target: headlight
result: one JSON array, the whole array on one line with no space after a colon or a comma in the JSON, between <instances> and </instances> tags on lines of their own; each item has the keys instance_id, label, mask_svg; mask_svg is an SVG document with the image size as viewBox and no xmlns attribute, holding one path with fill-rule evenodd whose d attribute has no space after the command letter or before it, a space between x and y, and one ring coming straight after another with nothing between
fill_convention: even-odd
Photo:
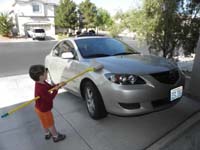
<instances>
[{"instance_id":1,"label":"headlight","mask_svg":"<svg viewBox=\"0 0 200 150\"><path fill-rule=\"evenodd\" d=\"M104 75L106 76L105 77L110 81L117 84L128 85L141 84L145 84L145 81L141 78L138 76L130 74L120 74L108 73Z\"/></svg>"}]
</instances>

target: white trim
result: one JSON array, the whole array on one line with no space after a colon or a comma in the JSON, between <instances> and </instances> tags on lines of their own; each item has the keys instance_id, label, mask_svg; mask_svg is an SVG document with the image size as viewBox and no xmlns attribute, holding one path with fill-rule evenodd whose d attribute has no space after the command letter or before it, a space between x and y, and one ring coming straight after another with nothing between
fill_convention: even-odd
<instances>
[{"instance_id":1,"label":"white trim","mask_svg":"<svg viewBox=\"0 0 200 150\"><path fill-rule=\"evenodd\" d=\"M28 23L23 24L25 25L51 25L51 23L49 22L30 22Z\"/></svg>"}]
</instances>

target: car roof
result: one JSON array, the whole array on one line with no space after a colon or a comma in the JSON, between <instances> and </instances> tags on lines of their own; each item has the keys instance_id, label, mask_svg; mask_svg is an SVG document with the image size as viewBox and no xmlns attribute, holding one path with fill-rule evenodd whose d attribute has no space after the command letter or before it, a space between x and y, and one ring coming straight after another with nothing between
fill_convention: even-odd
<instances>
[{"instance_id":1,"label":"car roof","mask_svg":"<svg viewBox=\"0 0 200 150\"><path fill-rule=\"evenodd\" d=\"M96 36L85 36L77 37L73 37L62 39L65 40L73 40L86 39L98 39L103 38L101 39L106 38L110 38L112 37L104 36L100 36L94 35Z\"/></svg>"}]
</instances>

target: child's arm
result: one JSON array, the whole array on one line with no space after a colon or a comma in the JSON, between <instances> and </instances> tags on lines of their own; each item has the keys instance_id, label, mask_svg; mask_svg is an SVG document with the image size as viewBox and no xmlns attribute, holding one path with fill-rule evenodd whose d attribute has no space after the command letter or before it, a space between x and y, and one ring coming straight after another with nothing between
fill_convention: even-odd
<instances>
[{"instance_id":1,"label":"child's arm","mask_svg":"<svg viewBox=\"0 0 200 150\"><path fill-rule=\"evenodd\" d=\"M52 101L54 99L58 92L58 90L55 90L51 92L50 91L49 93L47 88L41 88L38 92L38 97L39 95L41 99L45 101L50 101L51 100Z\"/></svg>"},{"instance_id":2,"label":"child's arm","mask_svg":"<svg viewBox=\"0 0 200 150\"><path fill-rule=\"evenodd\" d=\"M47 92L52 94L50 95L52 96L50 96L53 100L57 94L59 89L66 85L66 82L62 82L58 84L57 83L54 87L53 85L53 89L55 86L55 90L51 91L53 92Z\"/></svg>"},{"instance_id":3,"label":"child's arm","mask_svg":"<svg viewBox=\"0 0 200 150\"><path fill-rule=\"evenodd\" d=\"M62 82L58 84L57 84L54 86L52 87L56 90L60 90L59 89L66 85L66 82Z\"/></svg>"}]
</instances>

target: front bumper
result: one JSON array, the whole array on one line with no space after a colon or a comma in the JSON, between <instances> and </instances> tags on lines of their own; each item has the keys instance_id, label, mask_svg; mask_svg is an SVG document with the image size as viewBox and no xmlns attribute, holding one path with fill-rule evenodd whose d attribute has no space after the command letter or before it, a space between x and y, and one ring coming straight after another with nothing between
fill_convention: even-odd
<instances>
[{"instance_id":1,"label":"front bumper","mask_svg":"<svg viewBox=\"0 0 200 150\"><path fill-rule=\"evenodd\" d=\"M110 113L122 116L137 115L151 112L160 110L172 106L178 102L180 98L172 101L170 101L170 90L180 86L184 86L184 76L180 74L180 77L175 84L164 84L154 79L151 76L147 75L142 77L152 82L150 84L147 80L147 84L139 85L120 85L109 82L111 81L106 81L102 84L101 85L99 90L100 90L107 111Z\"/></svg>"}]
</instances>

